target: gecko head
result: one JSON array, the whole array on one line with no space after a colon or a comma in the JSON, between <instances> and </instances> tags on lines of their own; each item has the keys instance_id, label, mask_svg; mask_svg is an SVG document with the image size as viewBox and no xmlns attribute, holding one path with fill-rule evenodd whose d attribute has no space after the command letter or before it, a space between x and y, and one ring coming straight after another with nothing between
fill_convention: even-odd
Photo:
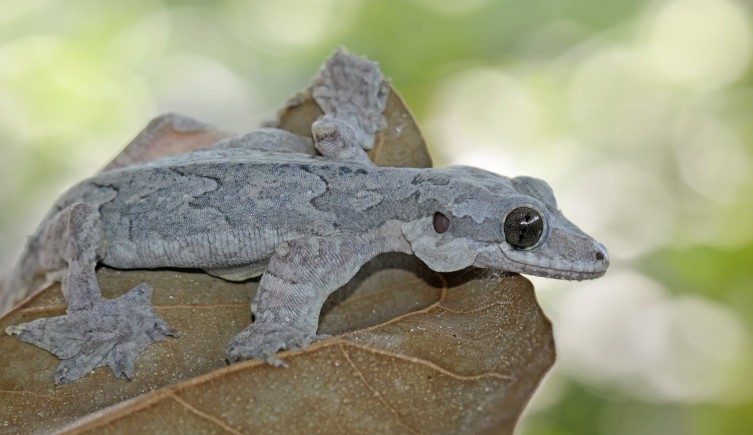
<instances>
[{"instance_id":1,"label":"gecko head","mask_svg":"<svg viewBox=\"0 0 753 435\"><path fill-rule=\"evenodd\" d=\"M506 270L546 277L579 280L596 278L605 274L609 264L609 256L605 246L588 235L567 219L557 207L556 199L549 185L542 180L531 177L517 177L510 180L513 187L518 194L502 211L502 232L504 239L498 244L501 257L495 252L484 252L477 258L479 267L493 267L501 263Z\"/></svg>"},{"instance_id":2,"label":"gecko head","mask_svg":"<svg viewBox=\"0 0 753 435\"><path fill-rule=\"evenodd\" d=\"M586 234L561 214L551 188L542 180L530 177L508 178L475 168L463 167L451 167L428 175L419 185L419 200L422 210L428 209L427 216L403 224L402 229L415 254L434 270L446 272L473 266L561 279L583 280L597 278L605 273L609 263L606 247Z\"/></svg>"}]
</instances>

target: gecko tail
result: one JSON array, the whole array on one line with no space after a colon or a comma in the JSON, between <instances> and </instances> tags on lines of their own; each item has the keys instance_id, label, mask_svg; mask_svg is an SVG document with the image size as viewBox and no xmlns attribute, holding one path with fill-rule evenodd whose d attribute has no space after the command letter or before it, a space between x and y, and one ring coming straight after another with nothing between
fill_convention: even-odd
<instances>
[{"instance_id":1,"label":"gecko tail","mask_svg":"<svg viewBox=\"0 0 753 435\"><path fill-rule=\"evenodd\" d=\"M25 279L13 270L9 273L6 273L0 280L0 317L2 317L26 299L31 296L37 293L52 282L43 276L34 276L33 279Z\"/></svg>"},{"instance_id":2,"label":"gecko tail","mask_svg":"<svg viewBox=\"0 0 753 435\"><path fill-rule=\"evenodd\" d=\"M13 272L11 269L11 271L7 271L0 276L0 317L9 311L15 304L15 300L10 283L12 281L11 276Z\"/></svg>"},{"instance_id":3,"label":"gecko tail","mask_svg":"<svg viewBox=\"0 0 753 435\"><path fill-rule=\"evenodd\" d=\"M36 251L28 243L22 255L19 259L15 267L4 273L0 277L0 317L3 316L20 303L27 298L35 294L52 282L49 271L44 270L41 266L39 260L38 255L34 255Z\"/></svg>"}]
</instances>

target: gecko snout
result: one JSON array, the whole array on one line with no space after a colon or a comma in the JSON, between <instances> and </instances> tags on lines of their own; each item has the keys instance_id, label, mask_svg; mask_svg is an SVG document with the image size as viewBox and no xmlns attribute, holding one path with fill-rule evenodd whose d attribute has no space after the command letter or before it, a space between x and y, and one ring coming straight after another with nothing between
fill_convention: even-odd
<instances>
[{"instance_id":1,"label":"gecko snout","mask_svg":"<svg viewBox=\"0 0 753 435\"><path fill-rule=\"evenodd\" d=\"M604 262L605 266L609 264L609 257L608 252L606 248L602 243L596 242L595 250L593 251L595 260L599 262Z\"/></svg>"}]
</instances>

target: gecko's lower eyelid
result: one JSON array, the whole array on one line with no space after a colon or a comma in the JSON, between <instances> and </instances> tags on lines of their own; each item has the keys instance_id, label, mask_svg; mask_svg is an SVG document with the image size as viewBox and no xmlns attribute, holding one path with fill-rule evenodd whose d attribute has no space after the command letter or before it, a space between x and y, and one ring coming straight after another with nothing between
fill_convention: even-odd
<instances>
[{"instance_id":1,"label":"gecko's lower eyelid","mask_svg":"<svg viewBox=\"0 0 753 435\"><path fill-rule=\"evenodd\" d=\"M443 214L439 212L436 212L433 217L433 227L435 231L439 234L446 232L449 228L450 224L450 220Z\"/></svg>"}]
</instances>

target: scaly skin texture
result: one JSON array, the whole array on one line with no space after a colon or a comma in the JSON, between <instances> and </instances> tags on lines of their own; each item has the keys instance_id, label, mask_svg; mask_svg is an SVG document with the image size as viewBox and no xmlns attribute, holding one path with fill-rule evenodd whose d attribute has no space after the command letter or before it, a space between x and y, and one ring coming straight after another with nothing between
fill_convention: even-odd
<instances>
[{"instance_id":1,"label":"scaly skin texture","mask_svg":"<svg viewBox=\"0 0 753 435\"><path fill-rule=\"evenodd\" d=\"M109 365L118 377L132 378L136 358L151 343L177 334L156 314L150 304L151 289L144 283L118 299L103 300L93 271L98 263L118 268L197 268L229 280L242 280L263 274L252 308L256 320L232 340L225 353L230 361L254 358L281 365L274 355L278 350L302 348L317 339L318 315L327 296L350 280L365 262L386 251L415 254L435 271L449 272L472 266L565 279L589 279L604 275L609 262L606 249L563 217L547 183L531 177L509 178L466 166L441 169L383 168L372 165L363 150L372 146L375 132L385 124L382 116L388 88L376 65L340 50L328 61L312 84L313 93L325 113L312 127L312 140L269 128L221 140L210 148L134 164L149 143L139 139L125 152L128 161L77 185L58 200L29 243L10 282L24 295L42 278L62 279L68 310L66 316L44 319L8 328L8 333L52 352L63 360L55 376L55 383L71 382L99 366ZM173 114L167 122L190 129L191 120ZM213 130L201 126L202 137L212 136ZM165 128L165 120L149 124ZM140 138L156 136L148 131Z\"/></svg>"}]
</instances>

